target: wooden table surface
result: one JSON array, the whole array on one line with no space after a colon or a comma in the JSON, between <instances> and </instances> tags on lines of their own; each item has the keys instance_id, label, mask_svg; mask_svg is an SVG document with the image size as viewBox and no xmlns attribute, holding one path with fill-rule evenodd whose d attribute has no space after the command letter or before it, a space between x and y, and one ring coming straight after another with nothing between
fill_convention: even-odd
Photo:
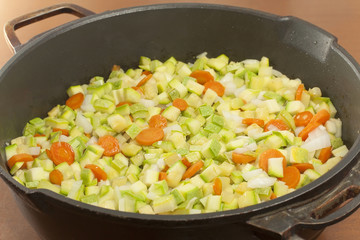
<instances>
[{"instance_id":1,"label":"wooden table surface","mask_svg":"<svg viewBox=\"0 0 360 240\"><path fill-rule=\"evenodd\" d=\"M360 23L360 0L345 0L341 1L337 0L278 0L274 1L262 0L210 0L206 1L202 0L194 0L193 2L197 2L218 3L255 9L285 16L295 16L308 21L326 30L336 36L340 45L346 49L359 63L360 61L360 32L358 28ZM35 240L39 239L29 223L24 219L17 207L10 191L1 179L0 182L0 240L11 240L24 239ZM36 0L27 1L21 0L0 0L0 25L3 26L6 22L19 16L51 5L57 4L63 2L56 0L46 0L48 1ZM319 236L319 240L326 240L360 239L360 209L348 218L341 222L329 227ZM99 13L109 10L141 5L157 3L180 2L185 2L187 1L163 0L124 0L118 1L114 0L108 1L84 0L69 0L65 2L77 4L92 11ZM22 42L25 42L33 36L46 30L77 18L70 15L61 15L45 21L31 25L17 31L18 36ZM0 35L0 68L11 58L12 54L6 44L2 31Z\"/></svg>"}]
</instances>

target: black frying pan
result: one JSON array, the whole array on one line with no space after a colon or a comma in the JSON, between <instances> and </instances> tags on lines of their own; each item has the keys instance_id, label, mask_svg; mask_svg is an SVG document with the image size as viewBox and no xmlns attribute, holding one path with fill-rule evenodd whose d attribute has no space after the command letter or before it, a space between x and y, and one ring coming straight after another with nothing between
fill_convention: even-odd
<instances>
[{"instance_id":1,"label":"black frying pan","mask_svg":"<svg viewBox=\"0 0 360 240\"><path fill-rule=\"evenodd\" d=\"M138 7L107 12L96 15L75 5L65 4L45 9L10 22L6 27L8 40L16 53L0 71L0 143L1 147L0 175L12 190L23 213L40 236L45 239L102 239L111 237L137 239L259 239L300 237L308 239L316 236L325 227L341 220L356 210L360 204L359 170L360 128L360 67L348 53L338 45L334 36L308 23L293 17L281 17L252 10L220 5L196 4L169 4ZM338 165L317 180L292 193L268 202L236 210L194 215L144 215L103 209L69 199L46 190L35 190L27 189L12 179L7 169L3 146L11 139L20 135L25 122L36 116L44 116L50 108L66 99L65 90L71 85L87 82L94 75L108 75L112 64L120 64L124 69L136 66L141 55L163 60L171 56L183 61L192 61L194 56L205 51L212 57L224 53L234 60L269 57L273 66L291 78L298 77L309 87L319 86L325 95L331 97L343 122L343 138L350 151ZM72 22L45 33L22 46L14 33L15 28L64 12L86 17ZM353 199L340 209L335 209L348 199Z\"/></svg>"}]
</instances>

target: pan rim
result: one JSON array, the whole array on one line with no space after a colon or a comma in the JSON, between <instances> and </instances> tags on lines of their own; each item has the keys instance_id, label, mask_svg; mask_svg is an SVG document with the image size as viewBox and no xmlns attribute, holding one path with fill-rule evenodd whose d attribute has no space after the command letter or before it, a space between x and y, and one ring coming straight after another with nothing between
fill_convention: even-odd
<instances>
[{"instance_id":1,"label":"pan rim","mask_svg":"<svg viewBox=\"0 0 360 240\"><path fill-rule=\"evenodd\" d=\"M102 214L116 218L122 218L131 219L135 221L152 221L152 225L156 222L161 222L166 221L174 223L185 222L197 222L206 219L213 219L229 217L237 217L242 216L248 218L253 215L273 210L281 205L290 203L304 195L312 193L321 187L341 173L348 170L351 166L355 164L360 151L360 135L358 137L343 160L344 164L336 166L317 180L298 190L274 200L243 208L213 213L206 213L191 215L148 215L110 210L86 204L46 190L37 190L29 189L16 182L10 175L7 169L0 168L0 176L14 188L28 195L42 195L50 197L65 206L98 214ZM235 12L253 15L275 21L295 21L308 27L314 28L331 39L330 46L344 56L343 57L360 78L360 67L350 54L344 49L338 45L336 37L324 30L312 24L298 18L289 16L280 16L256 10L226 5L193 3L172 3L170 4L160 4L140 6L109 11L79 19L53 29L25 44L21 48L4 66L0 71L0 82L14 63L30 52L38 46L60 35L75 29L81 26L106 19L122 15L132 14L141 12L152 11L189 8L194 9L215 10Z\"/></svg>"}]
</instances>

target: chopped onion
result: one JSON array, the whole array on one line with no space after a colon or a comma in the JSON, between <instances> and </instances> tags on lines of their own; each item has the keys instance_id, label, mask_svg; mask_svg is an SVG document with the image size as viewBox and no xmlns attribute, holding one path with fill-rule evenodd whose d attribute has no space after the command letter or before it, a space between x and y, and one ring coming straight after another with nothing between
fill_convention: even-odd
<instances>
[{"instance_id":1,"label":"chopped onion","mask_svg":"<svg viewBox=\"0 0 360 240\"><path fill-rule=\"evenodd\" d=\"M202 57L206 57L207 56L207 52L204 52L196 56L197 60L198 59Z\"/></svg>"},{"instance_id":2,"label":"chopped onion","mask_svg":"<svg viewBox=\"0 0 360 240\"><path fill-rule=\"evenodd\" d=\"M308 137L305 142L302 146L302 148L304 148L311 152L324 148L331 146L330 136L329 135L325 128L326 127L320 126L311 132L310 132Z\"/></svg>"},{"instance_id":3,"label":"chopped onion","mask_svg":"<svg viewBox=\"0 0 360 240\"><path fill-rule=\"evenodd\" d=\"M150 107L154 107L156 104L156 102L154 100L140 99L140 103L144 105L144 106L148 108Z\"/></svg>"},{"instance_id":4,"label":"chopped onion","mask_svg":"<svg viewBox=\"0 0 360 240\"><path fill-rule=\"evenodd\" d=\"M237 115L231 113L231 112L223 110L222 113L225 119L225 120L229 120L242 123L243 118Z\"/></svg>"},{"instance_id":5,"label":"chopped onion","mask_svg":"<svg viewBox=\"0 0 360 240\"><path fill-rule=\"evenodd\" d=\"M241 148L237 148L233 151L236 153L240 154L250 151L254 151L257 149L257 145L256 142L252 142L254 143L251 143Z\"/></svg>"},{"instance_id":6,"label":"chopped onion","mask_svg":"<svg viewBox=\"0 0 360 240\"><path fill-rule=\"evenodd\" d=\"M238 88L234 91L234 95L237 97L239 97L239 96L241 93L242 92L246 89L246 85L241 86L243 87Z\"/></svg>"},{"instance_id":7,"label":"chopped onion","mask_svg":"<svg viewBox=\"0 0 360 240\"><path fill-rule=\"evenodd\" d=\"M235 128L234 133L236 133L236 134L244 132L246 129L246 127L237 127L239 128Z\"/></svg>"},{"instance_id":8,"label":"chopped onion","mask_svg":"<svg viewBox=\"0 0 360 240\"><path fill-rule=\"evenodd\" d=\"M92 136L86 144L87 146L95 144L99 141L98 140L95 136Z\"/></svg>"},{"instance_id":9,"label":"chopped onion","mask_svg":"<svg viewBox=\"0 0 360 240\"><path fill-rule=\"evenodd\" d=\"M242 173L243 178L247 181L249 181L251 179L262 176L263 177L265 176L266 178L267 174L261 169L254 169L256 170L247 171L249 172Z\"/></svg>"},{"instance_id":10,"label":"chopped onion","mask_svg":"<svg viewBox=\"0 0 360 240\"><path fill-rule=\"evenodd\" d=\"M60 135L59 140L61 142L68 142L69 139L70 138L64 135Z\"/></svg>"},{"instance_id":11,"label":"chopped onion","mask_svg":"<svg viewBox=\"0 0 360 240\"><path fill-rule=\"evenodd\" d=\"M258 94L257 99L261 100L265 100L266 99L262 96L266 93L266 91L262 91Z\"/></svg>"},{"instance_id":12,"label":"chopped onion","mask_svg":"<svg viewBox=\"0 0 360 240\"><path fill-rule=\"evenodd\" d=\"M77 125L83 128L85 133L91 133L93 129L93 127L90 122L90 120L85 117L79 112L78 111L76 118L76 122L75 120L76 125Z\"/></svg>"},{"instance_id":13,"label":"chopped onion","mask_svg":"<svg viewBox=\"0 0 360 240\"><path fill-rule=\"evenodd\" d=\"M267 126L268 130L273 131L280 131L280 129L275 126L276 125L271 124Z\"/></svg>"},{"instance_id":14,"label":"chopped onion","mask_svg":"<svg viewBox=\"0 0 360 240\"><path fill-rule=\"evenodd\" d=\"M252 178L252 179L248 181L247 186L254 189L257 188L263 188L273 186L277 179L273 177L259 177L257 178Z\"/></svg>"},{"instance_id":15,"label":"chopped onion","mask_svg":"<svg viewBox=\"0 0 360 240\"><path fill-rule=\"evenodd\" d=\"M40 147L29 147L28 149L28 153L31 155L35 155L35 156L40 154Z\"/></svg>"},{"instance_id":16,"label":"chopped onion","mask_svg":"<svg viewBox=\"0 0 360 240\"><path fill-rule=\"evenodd\" d=\"M227 73L220 81L221 84L224 85L225 89L225 95L233 95L236 89L236 86L234 82L233 81L233 74L231 73Z\"/></svg>"},{"instance_id":17,"label":"chopped onion","mask_svg":"<svg viewBox=\"0 0 360 240\"><path fill-rule=\"evenodd\" d=\"M177 124L173 124L173 125L166 127L162 130L164 130L164 134L166 135L172 132L173 131L178 131L182 132L182 130L181 126Z\"/></svg>"},{"instance_id":18,"label":"chopped onion","mask_svg":"<svg viewBox=\"0 0 360 240\"><path fill-rule=\"evenodd\" d=\"M295 130L295 135L298 136L298 134L306 127L303 126L299 126L301 127L296 127Z\"/></svg>"},{"instance_id":19,"label":"chopped onion","mask_svg":"<svg viewBox=\"0 0 360 240\"><path fill-rule=\"evenodd\" d=\"M280 77L284 75L279 71L272 69L272 74L276 77Z\"/></svg>"},{"instance_id":20,"label":"chopped onion","mask_svg":"<svg viewBox=\"0 0 360 240\"><path fill-rule=\"evenodd\" d=\"M164 169L165 165L164 159L163 158L159 158L157 162L157 167L158 165L159 169L162 169L160 170Z\"/></svg>"},{"instance_id":21,"label":"chopped onion","mask_svg":"<svg viewBox=\"0 0 360 240\"><path fill-rule=\"evenodd\" d=\"M255 98L256 99L252 99L251 102L253 104L257 106L261 106L259 105L263 104L263 101L259 99Z\"/></svg>"},{"instance_id":22,"label":"chopped onion","mask_svg":"<svg viewBox=\"0 0 360 240\"><path fill-rule=\"evenodd\" d=\"M95 109L91 103L92 97L92 95L86 95L83 102L81 106L81 110L85 112L95 112Z\"/></svg>"}]
</instances>

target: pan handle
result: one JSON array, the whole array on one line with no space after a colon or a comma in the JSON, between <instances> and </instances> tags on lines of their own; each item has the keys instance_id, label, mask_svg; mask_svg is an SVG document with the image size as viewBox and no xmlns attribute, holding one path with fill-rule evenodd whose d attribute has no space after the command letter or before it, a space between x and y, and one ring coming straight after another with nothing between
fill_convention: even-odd
<instances>
[{"instance_id":1,"label":"pan handle","mask_svg":"<svg viewBox=\"0 0 360 240\"><path fill-rule=\"evenodd\" d=\"M87 16L95 14L95 13L91 11L74 4L63 3L45 8L16 18L10 21L5 24L4 29L5 38L9 46L13 53L16 53L20 49L22 45L15 33L16 30L20 28L45 19L61 14L65 13L74 15L81 18Z\"/></svg>"},{"instance_id":2,"label":"pan handle","mask_svg":"<svg viewBox=\"0 0 360 240\"><path fill-rule=\"evenodd\" d=\"M314 231L319 231L330 225L337 223L350 215L360 207L360 163L359 159L357 163L352 169L348 175L343 179L341 183L331 190L313 198L291 206L285 206L263 216L257 216L250 219L246 222L253 227L255 232L261 232L276 239L306 239L306 237L300 235L304 229L310 229Z\"/></svg>"}]
</instances>

